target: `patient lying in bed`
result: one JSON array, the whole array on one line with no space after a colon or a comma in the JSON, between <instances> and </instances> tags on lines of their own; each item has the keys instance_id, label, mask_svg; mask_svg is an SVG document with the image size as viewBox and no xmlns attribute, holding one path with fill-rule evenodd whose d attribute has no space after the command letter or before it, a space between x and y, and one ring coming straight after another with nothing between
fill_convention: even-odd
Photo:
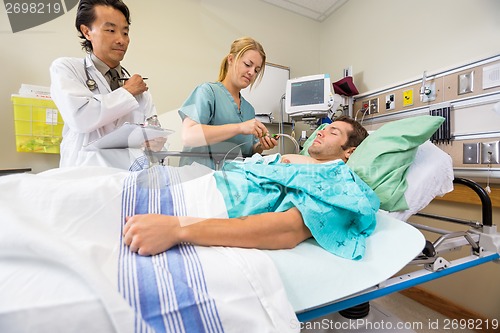
<instances>
[{"instance_id":1,"label":"patient lying in bed","mask_svg":"<svg viewBox=\"0 0 500 333\"><path fill-rule=\"evenodd\" d=\"M57 169L37 174L14 175L0 178L0 211L2 231L0 235L0 332L14 327L21 332L31 332L35 326L37 332L74 331L131 332L137 327L170 327L200 325L185 332L199 332L207 322L224 328L223 332L299 332L290 327L291 320L296 320L295 312L347 296L378 283L395 273L423 248L423 238L418 230L419 241L412 245L405 258L387 257L386 250L374 246L374 241L391 246L392 230L414 229L401 221L385 221L384 214L377 214L377 228L367 240L368 249L362 260L347 260L322 250L311 238L292 250L266 251L237 248L242 246L264 248L290 247L311 235L322 240L322 227L345 225L351 234L335 234L340 249L349 248L341 243L360 244L370 232L371 205L366 205L367 211L355 209L353 223L324 215L319 209L325 205L351 212L341 193L335 193L336 176L350 179L350 184L341 183L340 189L351 187L362 192L363 185L342 163L348 158L352 163L374 135L370 135L356 150L340 147L346 140L344 127L348 122L336 121L330 128L318 134L309 162L317 162L320 157L340 151L340 161L304 166L305 160L294 160L295 156L283 156L283 161L253 158L247 163L232 163L214 176L212 172L194 178L189 174L196 166L178 168L157 166L137 173L108 168ZM370 271L371 280L357 283L347 273L346 265ZM124 234L131 249L143 254L160 253L154 256L142 256L129 252L120 234ZM317 274L318 267L336 267L335 273ZM186 244L185 240L201 245L228 244L236 247L209 247ZM404 142L416 126L412 123L410 128L392 126L404 130ZM245 187L235 181L250 178L256 182ZM414 145L419 145L432 134L433 128ZM390 263L380 265L372 258L376 256ZM323 279L318 283L311 281L310 273ZM344 277L340 283L332 282L335 276ZM311 290L305 288L303 281L310 281ZM36 325L32 323L46 323L45 330ZM372 198L372 191L367 191L364 198ZM312 288L319 294L309 298ZM123 229L125 216L129 216L127 226ZM328 291L317 286L331 285ZM295 185L308 193L295 191ZM347 144L343 147L354 147L359 143ZM298 201L304 196L305 207ZM355 251L338 254L361 254ZM285 281L286 295L280 280ZM403 138L399 130L394 137ZM410 119L420 125L424 121ZM168 251L161 251L182 242ZM293 267L289 274L282 271ZM316 156L314 149L322 150Z\"/></svg>"},{"instance_id":2,"label":"patient lying in bed","mask_svg":"<svg viewBox=\"0 0 500 333\"><path fill-rule=\"evenodd\" d=\"M406 217L413 212L406 200L407 174L420 146L426 142L436 149L428 140L444 121L442 117L423 115L397 120L384 125L368 137L365 129L358 123L346 117L340 118L311 136L307 143L309 156L285 155L282 159L283 164L266 165L266 161L250 159L253 163L243 164L233 163L215 175L219 189L223 194L229 217L234 220L222 219L179 218L173 216L145 215L130 217L124 229L125 241L132 251L145 255L159 253L183 241L201 245L221 245L265 249L292 248L312 235L323 248L341 257L359 259L364 253L364 239L372 232L375 222L374 214L380 201L380 209L390 212L403 211ZM295 182L297 192L290 191L289 184ZM295 162L301 164L301 171L292 169ZM358 190L349 192L344 190L343 186ZM306 184L309 185L303 193L298 193ZM427 196L424 207L433 197ZM325 164L336 160L341 160L334 164ZM443 188L441 195L450 190ZM349 169L342 163L348 161ZM339 216L339 209L346 215ZM343 191L335 191L336 186ZM253 185L250 190L248 181ZM376 193L376 199L370 189Z\"/></svg>"},{"instance_id":3,"label":"patient lying in bed","mask_svg":"<svg viewBox=\"0 0 500 333\"><path fill-rule=\"evenodd\" d=\"M367 132L360 124L349 118L343 117L321 130L308 150L310 156L285 155L278 161L279 155L268 158L253 157L248 163L233 162L226 165L222 171L214 173L218 188L224 199L229 219L214 218L184 217L154 214L136 215L128 218L124 230L124 241L132 251L144 255L157 254L183 242L199 245L217 245L269 249L292 248L312 235L323 248L344 258L359 259L364 255L365 239L375 228L375 214L379 207L379 201L374 192L344 164L356 148L367 137Z\"/></svg>"}]
</instances>

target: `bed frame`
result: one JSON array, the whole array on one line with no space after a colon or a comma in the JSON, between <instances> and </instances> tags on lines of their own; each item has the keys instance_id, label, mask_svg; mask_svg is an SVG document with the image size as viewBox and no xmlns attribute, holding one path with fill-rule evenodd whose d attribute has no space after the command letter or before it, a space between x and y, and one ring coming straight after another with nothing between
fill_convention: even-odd
<instances>
[{"instance_id":1,"label":"bed frame","mask_svg":"<svg viewBox=\"0 0 500 333\"><path fill-rule=\"evenodd\" d=\"M297 313L298 319L303 322L315 319L332 313L339 312L347 318L356 319L365 317L369 311L369 301L399 291L467 269L490 262L500 263L500 236L492 219L492 204L487 192L475 182L464 178L454 178L454 184L464 185L474 191L480 198L482 207L482 222L477 222L464 220L436 215L421 213L415 214L419 216L469 226L470 230L455 232L434 228L419 224L409 223L418 229L432 232L441 235L434 243L427 241L421 255L417 256L409 265L423 265L423 269L393 277L373 287L345 298L323 305L305 310ZM442 257L443 254L460 249L464 246L470 246L471 250L470 255L455 260L449 261Z\"/></svg>"}]
</instances>

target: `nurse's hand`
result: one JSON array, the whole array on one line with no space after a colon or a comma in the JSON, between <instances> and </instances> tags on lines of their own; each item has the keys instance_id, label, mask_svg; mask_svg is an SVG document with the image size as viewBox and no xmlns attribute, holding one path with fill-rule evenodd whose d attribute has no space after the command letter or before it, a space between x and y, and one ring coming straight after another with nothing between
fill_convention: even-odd
<instances>
[{"instance_id":1,"label":"nurse's hand","mask_svg":"<svg viewBox=\"0 0 500 333\"><path fill-rule=\"evenodd\" d=\"M239 124L240 126L240 133L243 134L249 135L253 135L258 138L262 137L268 133L268 131L264 124L259 121L255 119L251 119L251 120L246 121Z\"/></svg>"},{"instance_id":2,"label":"nurse's hand","mask_svg":"<svg viewBox=\"0 0 500 333\"><path fill-rule=\"evenodd\" d=\"M261 146L263 150L268 150L273 148L278 145L278 141L274 138L268 135L265 135L265 136L259 139Z\"/></svg>"},{"instance_id":3,"label":"nurse's hand","mask_svg":"<svg viewBox=\"0 0 500 333\"><path fill-rule=\"evenodd\" d=\"M140 95L141 94L148 90L148 88L145 82L141 76L137 74L132 75L129 79L124 82L123 88L127 90L129 92L134 96Z\"/></svg>"}]
</instances>

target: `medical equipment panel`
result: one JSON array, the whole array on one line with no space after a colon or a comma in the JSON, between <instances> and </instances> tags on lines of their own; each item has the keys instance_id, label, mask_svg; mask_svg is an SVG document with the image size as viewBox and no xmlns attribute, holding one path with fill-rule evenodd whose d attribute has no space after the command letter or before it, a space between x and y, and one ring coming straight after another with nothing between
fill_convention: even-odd
<instances>
[{"instance_id":1,"label":"medical equipment panel","mask_svg":"<svg viewBox=\"0 0 500 333\"><path fill-rule=\"evenodd\" d=\"M293 118L301 118L303 119L309 117L319 118L327 116L334 106L334 96L332 92L331 80L329 74L322 74L318 75L312 75L288 80L286 87L286 106L285 110L288 115Z\"/></svg>"},{"instance_id":2,"label":"medical equipment panel","mask_svg":"<svg viewBox=\"0 0 500 333\"><path fill-rule=\"evenodd\" d=\"M500 131L500 80L500 54L441 71L432 73L424 71L420 78L379 90L363 93L355 97L353 114L368 130L374 130L386 122L422 114L440 115L446 118L445 123L432 139L435 144L453 158L455 176L469 178L481 182L500 183L499 153ZM368 102L374 99L385 101L377 113L373 113Z\"/></svg>"}]
</instances>

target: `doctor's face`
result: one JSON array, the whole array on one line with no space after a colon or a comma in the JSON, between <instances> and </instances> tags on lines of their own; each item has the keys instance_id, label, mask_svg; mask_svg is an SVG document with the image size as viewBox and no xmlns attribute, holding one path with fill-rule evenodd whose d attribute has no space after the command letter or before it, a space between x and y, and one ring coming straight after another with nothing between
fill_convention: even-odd
<instances>
[{"instance_id":1,"label":"doctor's face","mask_svg":"<svg viewBox=\"0 0 500 333\"><path fill-rule=\"evenodd\" d=\"M310 156L319 160L330 160L341 159L345 161L349 158L350 154L354 151L355 147L350 147L342 148L348 140L348 135L353 129L352 125L346 122L340 121L335 121L327 126L322 130L318 131L317 136L308 150Z\"/></svg>"},{"instance_id":2,"label":"doctor's face","mask_svg":"<svg viewBox=\"0 0 500 333\"><path fill-rule=\"evenodd\" d=\"M102 61L111 68L117 67L123 59L127 50L130 41L129 34L129 26L125 17L121 11L109 6L96 5L94 8L96 18L90 27L81 25L81 30L84 35L92 44L94 54Z\"/></svg>"}]
</instances>

